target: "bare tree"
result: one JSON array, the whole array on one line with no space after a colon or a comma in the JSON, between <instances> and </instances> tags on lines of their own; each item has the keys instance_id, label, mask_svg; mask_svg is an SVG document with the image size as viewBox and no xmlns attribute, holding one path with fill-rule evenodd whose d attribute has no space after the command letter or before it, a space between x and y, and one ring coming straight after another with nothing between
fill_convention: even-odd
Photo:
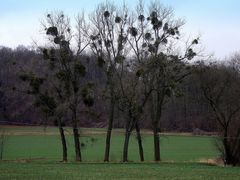
<instances>
[{"instance_id":1,"label":"bare tree","mask_svg":"<svg viewBox=\"0 0 240 180\"><path fill-rule=\"evenodd\" d=\"M100 4L94 12L90 18L91 24L90 28L92 28L89 34L89 38L91 39L91 48L93 52L97 58L97 62L100 67L102 67L106 75L107 81L105 93L105 97L109 97L109 119L106 140L106 145L105 150L104 161L109 161L110 148L111 136L113 125L115 111L116 105L116 95L118 90L116 87L116 73L120 62L124 60L124 56L127 52L125 45L126 43L126 39L125 34L126 30L126 26L128 19L128 12L126 6L123 6L122 9L117 9L117 7L109 2L105 4Z\"/></svg>"},{"instance_id":2,"label":"bare tree","mask_svg":"<svg viewBox=\"0 0 240 180\"><path fill-rule=\"evenodd\" d=\"M128 42L139 65L137 73L141 78L142 83L145 87L145 94L152 93L149 99L151 102L151 115L154 138L155 161L160 161L160 140L159 135L161 114L163 106L167 96L169 96L173 93L179 91L177 84L185 77L189 74L187 66L185 64L187 59L190 60L196 56L196 52L193 51L192 46L198 43L198 38L189 43L186 43L186 48L182 51L177 51L178 43L182 37L180 35L180 28L184 25L184 21L180 19L175 19L173 16L173 9L162 5L158 1L152 2L147 13L144 10L144 6L142 1L140 1L137 7L137 17L131 22L129 31L131 35L128 39Z\"/></svg>"},{"instance_id":3,"label":"bare tree","mask_svg":"<svg viewBox=\"0 0 240 180\"><path fill-rule=\"evenodd\" d=\"M81 45L82 39L78 30L77 35L77 52L71 49L70 44L74 35L74 32L71 28L70 19L62 13L58 13L53 15L49 14L47 16L46 24L45 24L46 33L50 38L50 40L53 44L50 49L43 49L43 53L46 59L48 59L53 70L56 82L61 87L56 89L56 90L59 95L64 97L64 101L66 104L66 108L71 112L72 126L74 138L75 145L76 161L82 161L81 154L79 138L78 123L79 120L77 116L78 110L81 101L82 99L86 106L93 106L93 84L89 82L84 84L82 78L86 73L86 69L81 60L80 54L84 51L88 44L83 47ZM79 26L79 20L78 23Z\"/></svg>"},{"instance_id":4,"label":"bare tree","mask_svg":"<svg viewBox=\"0 0 240 180\"><path fill-rule=\"evenodd\" d=\"M240 130L239 123L238 119L240 111L239 90L239 73L236 67L232 66L215 63L213 63L208 66L200 64L197 70L202 92L213 112L220 129L220 136L222 139L222 149L220 148L223 156L224 164L230 164L235 165L239 164L239 144Z\"/></svg>"},{"instance_id":5,"label":"bare tree","mask_svg":"<svg viewBox=\"0 0 240 180\"><path fill-rule=\"evenodd\" d=\"M58 124L62 142L63 152L63 161L67 161L67 149L63 126L64 122L63 118L71 117L71 121L75 145L76 161L81 161L81 148L79 138L78 122L79 122L78 114L81 102L82 102L87 106L93 106L93 84L82 80L86 73L86 69L81 60L81 54L87 46L87 43L83 48L81 45L83 39L81 37L78 30L76 36L71 28L70 19L61 12L55 12L57 13L47 14L46 20L41 23L45 30L48 40L49 46L41 47L40 48L43 54L44 61L46 62L47 67L47 71L40 76L30 72L21 75L20 78L24 81L30 82L29 83L30 90L28 90L28 94L34 95L36 100L35 105L41 108L41 110L45 113L46 117L53 117ZM77 46L76 50L72 49L74 45L73 41L73 37L76 37Z\"/></svg>"}]
</instances>

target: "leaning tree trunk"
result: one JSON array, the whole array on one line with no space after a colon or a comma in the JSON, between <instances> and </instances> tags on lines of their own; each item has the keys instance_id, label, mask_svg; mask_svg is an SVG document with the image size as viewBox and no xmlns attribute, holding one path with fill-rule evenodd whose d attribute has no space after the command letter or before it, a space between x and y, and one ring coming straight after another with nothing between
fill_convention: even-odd
<instances>
[{"instance_id":1,"label":"leaning tree trunk","mask_svg":"<svg viewBox=\"0 0 240 180\"><path fill-rule=\"evenodd\" d=\"M123 162L128 162L128 149L129 143L131 132L132 131L126 130L125 134L125 138L123 152Z\"/></svg>"},{"instance_id":2,"label":"leaning tree trunk","mask_svg":"<svg viewBox=\"0 0 240 180\"><path fill-rule=\"evenodd\" d=\"M104 160L105 162L109 162L110 147L111 141L111 136L113 123L114 117L115 106L114 93L112 88L111 91L111 96L110 111L110 115L108 125L107 135L106 137L105 152Z\"/></svg>"},{"instance_id":3,"label":"leaning tree trunk","mask_svg":"<svg viewBox=\"0 0 240 180\"><path fill-rule=\"evenodd\" d=\"M67 162L67 147L66 140L63 127L62 126L60 121L59 124L59 130L61 138L62 146L62 151L63 155L62 153L63 158L63 162Z\"/></svg>"},{"instance_id":4,"label":"leaning tree trunk","mask_svg":"<svg viewBox=\"0 0 240 180\"><path fill-rule=\"evenodd\" d=\"M123 162L128 162L128 152L129 142L132 130L132 127L131 129L130 125L132 122L132 120L131 115L130 115L126 125L125 133L125 137L123 151ZM131 114L130 110L129 113L130 114Z\"/></svg>"},{"instance_id":5,"label":"leaning tree trunk","mask_svg":"<svg viewBox=\"0 0 240 180\"><path fill-rule=\"evenodd\" d=\"M143 163L144 159L144 154L143 149L142 140L140 132L140 129L137 121L135 128L136 127L137 140L138 140L139 151L140 161L142 161Z\"/></svg>"}]
</instances>

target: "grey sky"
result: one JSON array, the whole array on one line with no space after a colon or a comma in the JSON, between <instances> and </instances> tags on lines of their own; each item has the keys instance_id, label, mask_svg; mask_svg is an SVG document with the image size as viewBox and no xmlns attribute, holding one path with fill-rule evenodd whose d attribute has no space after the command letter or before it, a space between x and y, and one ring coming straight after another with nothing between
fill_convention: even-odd
<instances>
[{"instance_id":1,"label":"grey sky","mask_svg":"<svg viewBox=\"0 0 240 180\"><path fill-rule=\"evenodd\" d=\"M161 2L166 5L172 6L175 10L176 17L184 18L187 22L184 28L184 34L187 36L196 36L200 34L202 43L206 50L206 53L215 53L216 57L223 58L231 54L232 53L240 50L240 13L239 9L240 5L240 0L171 0L162 0ZM42 38L40 31L40 21L44 16L47 11L62 10L69 15L73 17L84 9L87 12L92 11L101 0L79 0L81 1L73 0L43 0L39 1L27 0L5 0L1 2L0 11L0 45L15 47L21 44L28 46L32 44L33 40L38 40ZM137 0L125 0L132 8L137 2ZM144 2L148 4L149 0Z\"/></svg>"}]
</instances>

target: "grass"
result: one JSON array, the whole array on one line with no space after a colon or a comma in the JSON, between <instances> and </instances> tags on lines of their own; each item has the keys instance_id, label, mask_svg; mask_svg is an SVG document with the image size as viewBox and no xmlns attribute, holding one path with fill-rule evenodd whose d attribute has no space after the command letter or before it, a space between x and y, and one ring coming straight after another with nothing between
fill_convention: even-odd
<instances>
[{"instance_id":1,"label":"grass","mask_svg":"<svg viewBox=\"0 0 240 180\"><path fill-rule=\"evenodd\" d=\"M138 163L136 164L132 163L124 164L118 163L114 164L114 163L109 164L105 163L68 163L64 164L53 162L43 163L45 162L37 163L36 162L26 163L6 162L1 164L0 165L0 175L1 173L0 179L22 179L26 180L31 179L72 179L70 180L79 179L146 179L189 179L189 180L196 179L217 179L215 180L224 179L239 179L240 173L239 168L227 167L220 167L208 165L193 163L161 163L157 164L151 163Z\"/></svg>"},{"instance_id":2,"label":"grass","mask_svg":"<svg viewBox=\"0 0 240 180\"><path fill-rule=\"evenodd\" d=\"M61 160L61 144L57 129L55 128L48 128L45 130L42 128L31 128L27 127L21 128L17 127L7 129L8 134L4 149L4 159L8 160L21 159L30 159L39 158L53 160ZM161 139L161 153L163 161L186 162L197 162L203 159L216 158L218 154L213 144L215 138L211 137L182 136L170 135L164 135ZM101 162L103 158L105 145L105 129L84 129L80 131L83 134L80 140L83 146L82 151L84 161L89 162ZM112 141L110 159L114 162L121 162L123 142L124 140L123 131L119 130L116 130L112 137ZM153 139L152 135L145 133L143 136L143 142L145 155L145 159L149 162L153 160ZM129 161L139 162L138 151L138 147L135 135L133 134L131 138L129 150ZM69 134L67 135L68 151L70 160L74 160L74 146L73 137Z\"/></svg>"},{"instance_id":3,"label":"grass","mask_svg":"<svg viewBox=\"0 0 240 180\"><path fill-rule=\"evenodd\" d=\"M84 144L82 152L83 159L83 163L74 163L74 145L72 136L69 134L67 135L69 162L64 164L59 162L61 159L61 144L57 129L51 128L44 129L37 127L32 128L28 127L21 128L17 127L4 127L7 136L4 151L4 160L0 162L0 179L92 179L161 179L190 179L240 179L240 169L231 167L223 167L212 165L199 163L200 160L207 159L217 158L219 155L213 144L215 140L214 137L163 135L161 139L161 151L162 163L153 163L153 138L148 132L144 132L143 139L144 149L146 162L142 163L139 162L137 142L133 134L130 142L129 153L129 157L130 163L125 164L121 163L122 149L124 139L122 130L115 130L113 134L110 159L112 163L102 163L104 153L105 129L81 129L82 136L79 140Z\"/></svg>"}]
</instances>

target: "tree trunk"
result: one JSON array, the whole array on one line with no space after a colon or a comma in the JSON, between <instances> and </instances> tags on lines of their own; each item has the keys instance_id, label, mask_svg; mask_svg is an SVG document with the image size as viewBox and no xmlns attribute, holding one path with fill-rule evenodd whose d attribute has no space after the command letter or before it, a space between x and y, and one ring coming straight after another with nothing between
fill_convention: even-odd
<instances>
[{"instance_id":1,"label":"tree trunk","mask_svg":"<svg viewBox=\"0 0 240 180\"><path fill-rule=\"evenodd\" d=\"M63 162L67 162L67 147L66 140L63 127L62 128L61 124L59 124L59 130L61 138L62 145L62 149L63 155L62 153L63 157Z\"/></svg>"},{"instance_id":2,"label":"tree trunk","mask_svg":"<svg viewBox=\"0 0 240 180\"><path fill-rule=\"evenodd\" d=\"M160 161L160 137L158 131L158 126L156 125L155 124L153 128L154 138L154 153L155 161Z\"/></svg>"},{"instance_id":3,"label":"tree trunk","mask_svg":"<svg viewBox=\"0 0 240 180\"><path fill-rule=\"evenodd\" d=\"M3 131L0 137L0 142L1 140L0 145L0 160L3 160L3 156L4 146L4 142L5 136L4 138L4 133Z\"/></svg>"},{"instance_id":4,"label":"tree trunk","mask_svg":"<svg viewBox=\"0 0 240 180\"><path fill-rule=\"evenodd\" d=\"M124 146L123 153L123 162L128 162L128 151L129 141L131 133L131 131L127 130L126 129L125 136Z\"/></svg>"},{"instance_id":5,"label":"tree trunk","mask_svg":"<svg viewBox=\"0 0 240 180\"><path fill-rule=\"evenodd\" d=\"M238 128L236 135L236 139L234 141L233 149L233 153L232 153L235 160L235 162L234 166L239 165L240 165L240 128Z\"/></svg>"},{"instance_id":6,"label":"tree trunk","mask_svg":"<svg viewBox=\"0 0 240 180\"><path fill-rule=\"evenodd\" d=\"M111 141L111 136L112 128L114 117L115 103L114 98L112 93L114 92L111 92L111 97L112 95L111 99L110 110L110 115L108 125L107 135L106 138L105 151L104 162L109 162L110 147Z\"/></svg>"},{"instance_id":7,"label":"tree trunk","mask_svg":"<svg viewBox=\"0 0 240 180\"><path fill-rule=\"evenodd\" d=\"M224 131L223 141L224 151L224 164L227 165L234 163L232 162L232 158L229 145L228 140L228 134L227 127Z\"/></svg>"},{"instance_id":8,"label":"tree trunk","mask_svg":"<svg viewBox=\"0 0 240 180\"><path fill-rule=\"evenodd\" d=\"M138 143L139 149L140 162L141 160L143 163L144 159L144 155L142 143L142 137L141 139L140 129L138 123L136 123L136 130Z\"/></svg>"},{"instance_id":9,"label":"tree trunk","mask_svg":"<svg viewBox=\"0 0 240 180\"><path fill-rule=\"evenodd\" d=\"M152 105L151 109L152 119L153 137L154 139L154 159L155 161L159 161L161 160L160 155L160 137L159 133L160 125L161 116L162 108L164 97L164 90L161 90L163 91L152 93L151 99L152 97L152 103L151 101Z\"/></svg>"},{"instance_id":10,"label":"tree trunk","mask_svg":"<svg viewBox=\"0 0 240 180\"><path fill-rule=\"evenodd\" d=\"M82 160L81 157L80 143L79 138L79 134L77 126L75 126L73 127L73 131L75 146L76 160L77 161L81 161Z\"/></svg>"},{"instance_id":11,"label":"tree trunk","mask_svg":"<svg viewBox=\"0 0 240 180\"><path fill-rule=\"evenodd\" d=\"M73 121L73 132L75 147L76 161L80 161L82 160L81 157L81 149L79 137L79 133L77 125L77 112L75 107L72 111L73 115L72 119Z\"/></svg>"}]
</instances>

